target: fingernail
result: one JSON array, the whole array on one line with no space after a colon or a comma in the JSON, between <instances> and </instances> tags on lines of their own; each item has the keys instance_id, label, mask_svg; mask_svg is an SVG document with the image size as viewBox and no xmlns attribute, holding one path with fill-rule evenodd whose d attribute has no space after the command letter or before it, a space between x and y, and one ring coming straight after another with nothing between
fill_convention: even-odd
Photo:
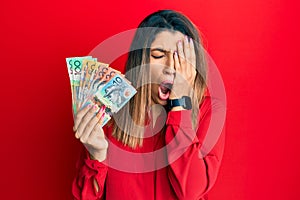
<instances>
[{"instance_id":1,"label":"fingernail","mask_svg":"<svg viewBox=\"0 0 300 200\"><path fill-rule=\"evenodd\" d=\"M188 37L189 36L185 35L185 40L188 44L189 40L188 42Z\"/></svg>"},{"instance_id":2,"label":"fingernail","mask_svg":"<svg viewBox=\"0 0 300 200\"><path fill-rule=\"evenodd\" d=\"M96 110L98 109L98 106L96 105L94 105L93 109Z\"/></svg>"},{"instance_id":3,"label":"fingernail","mask_svg":"<svg viewBox=\"0 0 300 200\"><path fill-rule=\"evenodd\" d=\"M90 104L89 103L88 108L91 108L92 106L92 104Z\"/></svg>"},{"instance_id":4,"label":"fingernail","mask_svg":"<svg viewBox=\"0 0 300 200\"><path fill-rule=\"evenodd\" d=\"M97 114L97 118L100 120L98 122L101 124L103 121L104 115L105 117L105 111L104 114L103 112L101 116L99 116L100 113Z\"/></svg>"},{"instance_id":5,"label":"fingernail","mask_svg":"<svg viewBox=\"0 0 300 200\"><path fill-rule=\"evenodd\" d=\"M103 118L104 120L105 112L101 115L100 119L102 122Z\"/></svg>"},{"instance_id":6,"label":"fingernail","mask_svg":"<svg viewBox=\"0 0 300 200\"><path fill-rule=\"evenodd\" d=\"M99 112L103 112L104 108L105 110L104 106L101 106L101 108Z\"/></svg>"},{"instance_id":7,"label":"fingernail","mask_svg":"<svg viewBox=\"0 0 300 200\"><path fill-rule=\"evenodd\" d=\"M177 51L174 52L175 57L179 56L178 55Z\"/></svg>"},{"instance_id":8,"label":"fingernail","mask_svg":"<svg viewBox=\"0 0 300 200\"><path fill-rule=\"evenodd\" d=\"M182 41L180 39L178 42L179 47L180 46L182 45Z\"/></svg>"},{"instance_id":9,"label":"fingernail","mask_svg":"<svg viewBox=\"0 0 300 200\"><path fill-rule=\"evenodd\" d=\"M194 45L193 40L190 36L189 41L189 43L192 45Z\"/></svg>"},{"instance_id":10,"label":"fingernail","mask_svg":"<svg viewBox=\"0 0 300 200\"><path fill-rule=\"evenodd\" d=\"M100 114L104 113L103 112L103 106L101 106L101 107L98 111L96 115L98 119L99 118L100 120Z\"/></svg>"},{"instance_id":11,"label":"fingernail","mask_svg":"<svg viewBox=\"0 0 300 200\"><path fill-rule=\"evenodd\" d=\"M78 133L77 131L75 134L76 139L77 138L78 139L79 138Z\"/></svg>"}]
</instances>

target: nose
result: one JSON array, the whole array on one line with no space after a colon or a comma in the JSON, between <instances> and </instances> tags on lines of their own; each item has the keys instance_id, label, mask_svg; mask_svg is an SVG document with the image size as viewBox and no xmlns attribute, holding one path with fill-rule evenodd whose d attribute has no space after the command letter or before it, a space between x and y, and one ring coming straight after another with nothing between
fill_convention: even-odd
<instances>
[{"instance_id":1,"label":"nose","mask_svg":"<svg viewBox=\"0 0 300 200\"><path fill-rule=\"evenodd\" d=\"M175 69L174 62L173 53L171 52L169 53L168 53L165 65L164 70L163 69L164 74L169 75L175 75Z\"/></svg>"}]
</instances>

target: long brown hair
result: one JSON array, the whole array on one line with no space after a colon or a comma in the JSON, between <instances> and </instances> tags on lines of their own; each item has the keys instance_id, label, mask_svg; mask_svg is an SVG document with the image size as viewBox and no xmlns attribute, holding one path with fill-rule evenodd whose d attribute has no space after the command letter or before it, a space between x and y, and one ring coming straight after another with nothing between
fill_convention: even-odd
<instances>
[{"instance_id":1,"label":"long brown hair","mask_svg":"<svg viewBox=\"0 0 300 200\"><path fill-rule=\"evenodd\" d=\"M134 148L143 144L143 139L144 131L143 126L146 122L148 110L151 102L151 86L150 81L148 64L150 60L150 47L157 34L163 31L178 31L192 39L194 43L196 55L196 75L193 87L192 102L192 120L194 128L196 128L199 109L199 104L202 100L204 91L206 87L206 62L202 45L202 40L200 39L198 31L196 27L187 17L180 13L172 10L160 10L146 17L139 25L132 42L126 65L126 78L131 81L133 86L137 89L137 93L118 113L114 115L114 127L112 135L126 146Z\"/></svg>"}]
</instances>

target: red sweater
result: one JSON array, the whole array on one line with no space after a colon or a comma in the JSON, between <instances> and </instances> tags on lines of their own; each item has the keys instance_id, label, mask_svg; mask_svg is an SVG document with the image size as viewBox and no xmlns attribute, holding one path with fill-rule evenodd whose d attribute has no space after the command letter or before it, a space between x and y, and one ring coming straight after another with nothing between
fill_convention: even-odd
<instances>
[{"instance_id":1,"label":"red sweater","mask_svg":"<svg viewBox=\"0 0 300 200\"><path fill-rule=\"evenodd\" d=\"M89 200L99 199L116 200L166 200L170 199L195 200L203 200L207 199L207 193L215 183L219 169L224 147L224 131L223 124L218 126L212 121L221 120L224 107L216 101L212 101L211 96L206 96L200 107L199 120L197 131L193 131L191 119L191 111L187 110L181 111L170 111L167 115L165 132L158 133L150 137L144 138L143 147L132 150L131 148L126 147L111 136L112 127L104 129L109 143L107 158L103 163L89 158L87 151L82 155L77 164L77 173L73 183L72 190L74 199ZM96 179L99 186L97 193L94 186L94 179ZM214 139L206 139L207 131ZM213 113L217 116L211 121ZM211 133L209 129L215 131L220 133ZM135 154L143 156L135 158ZM212 144L212 148L208 148L209 144Z\"/></svg>"}]
</instances>

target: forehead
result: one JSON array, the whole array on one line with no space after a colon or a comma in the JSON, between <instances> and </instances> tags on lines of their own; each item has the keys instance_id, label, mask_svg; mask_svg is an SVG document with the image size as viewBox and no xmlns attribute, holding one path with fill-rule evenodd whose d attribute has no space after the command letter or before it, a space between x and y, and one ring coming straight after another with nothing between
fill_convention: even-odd
<instances>
[{"instance_id":1,"label":"forehead","mask_svg":"<svg viewBox=\"0 0 300 200\"><path fill-rule=\"evenodd\" d=\"M176 45L179 40L183 40L184 39L184 35L181 32L177 31L173 32L169 31L164 31L159 33L158 33L155 38L152 44L151 45L151 49L156 48L160 48L167 51L174 51L178 48L177 47Z\"/></svg>"}]
</instances>

